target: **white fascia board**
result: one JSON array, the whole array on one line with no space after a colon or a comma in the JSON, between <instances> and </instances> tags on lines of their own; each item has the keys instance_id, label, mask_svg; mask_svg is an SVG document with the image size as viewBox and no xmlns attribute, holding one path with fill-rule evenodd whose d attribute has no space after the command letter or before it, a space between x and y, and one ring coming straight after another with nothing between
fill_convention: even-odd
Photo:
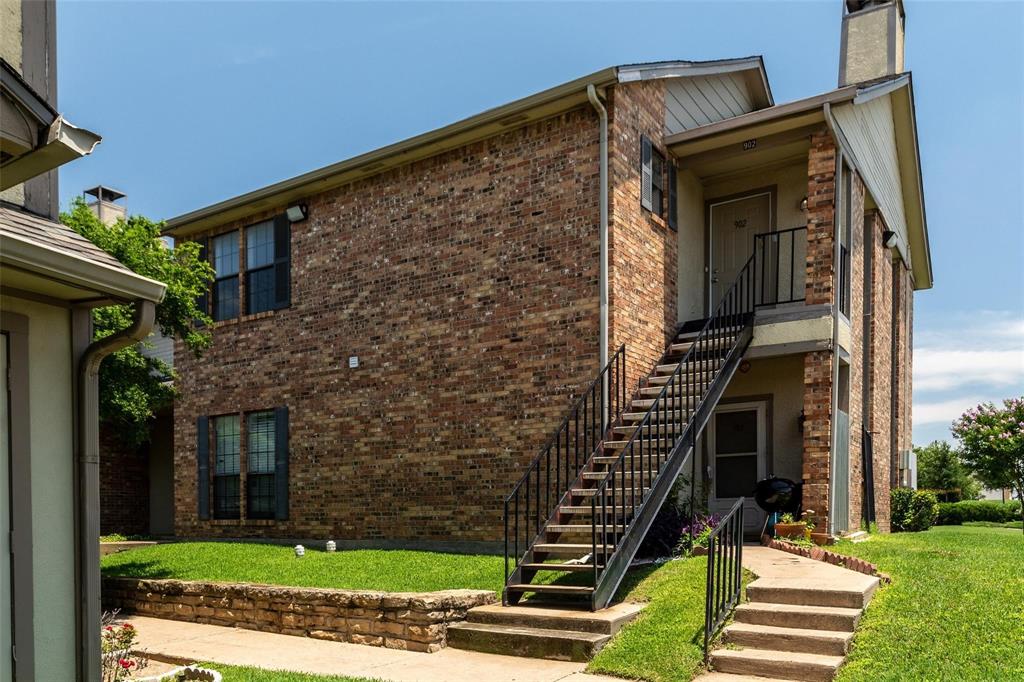
<instances>
[{"instance_id":1,"label":"white fascia board","mask_svg":"<svg viewBox=\"0 0 1024 682\"><path fill-rule=\"evenodd\" d=\"M142 299L158 303L164 298L166 286L161 282L84 258L63 250L56 249L7 233L0 233L0 263L26 271L48 279L108 295L118 300L129 301Z\"/></svg>"}]
</instances>

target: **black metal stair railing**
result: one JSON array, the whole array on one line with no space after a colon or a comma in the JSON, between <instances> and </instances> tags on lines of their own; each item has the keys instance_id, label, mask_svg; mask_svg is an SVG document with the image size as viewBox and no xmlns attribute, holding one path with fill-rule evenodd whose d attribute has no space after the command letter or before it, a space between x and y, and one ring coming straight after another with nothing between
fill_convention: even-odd
<instances>
[{"instance_id":1,"label":"black metal stair railing","mask_svg":"<svg viewBox=\"0 0 1024 682\"><path fill-rule=\"evenodd\" d=\"M555 433L527 468L504 502L505 546L505 584L515 577L528 552L590 461L591 456L600 448L610 427L626 405L626 363L625 346L621 345L598 375L575 401Z\"/></svg>"},{"instance_id":2,"label":"black metal stair railing","mask_svg":"<svg viewBox=\"0 0 1024 682\"><path fill-rule=\"evenodd\" d=\"M684 355L629 439L591 497L591 559L593 570L592 608L596 610L607 606L676 478L692 451L698 435L704 427L751 339L756 300L755 259L752 255Z\"/></svg>"},{"instance_id":3,"label":"black metal stair railing","mask_svg":"<svg viewBox=\"0 0 1024 682\"><path fill-rule=\"evenodd\" d=\"M744 510L745 498L741 497L710 533L708 543L704 638L703 648L705 663L707 663L710 643L733 609L738 603L742 586L742 554L744 527Z\"/></svg>"},{"instance_id":4,"label":"black metal stair railing","mask_svg":"<svg viewBox=\"0 0 1024 682\"><path fill-rule=\"evenodd\" d=\"M799 227L759 234L755 235L754 249L755 267L755 279L757 286L757 299L755 304L759 307L800 302L805 300L807 232L806 226Z\"/></svg>"}]
</instances>

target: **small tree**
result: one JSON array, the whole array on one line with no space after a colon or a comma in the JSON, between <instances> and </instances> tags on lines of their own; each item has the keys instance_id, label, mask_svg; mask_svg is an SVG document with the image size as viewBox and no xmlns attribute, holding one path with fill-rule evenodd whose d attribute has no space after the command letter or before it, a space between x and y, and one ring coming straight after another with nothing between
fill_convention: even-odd
<instances>
[{"instance_id":1,"label":"small tree","mask_svg":"<svg viewBox=\"0 0 1024 682\"><path fill-rule=\"evenodd\" d=\"M933 490L942 502L953 502L976 499L980 491L980 486L962 463L960 453L953 449L946 441L934 441L926 446L913 448L917 458L918 470L917 480L919 488Z\"/></svg>"},{"instance_id":2,"label":"small tree","mask_svg":"<svg viewBox=\"0 0 1024 682\"><path fill-rule=\"evenodd\" d=\"M987 402L964 413L952 426L953 435L961 442L963 462L985 486L992 488L1013 488L1022 502L1022 521L1024 521L1024 397L1004 400L1001 408Z\"/></svg>"},{"instance_id":3,"label":"small tree","mask_svg":"<svg viewBox=\"0 0 1024 682\"><path fill-rule=\"evenodd\" d=\"M62 222L114 257L134 272L167 284L164 300L156 306L156 319L160 332L167 336L182 340L186 348L197 356L210 345L209 316L197 307L197 298L205 292L213 276L212 266L199 258L199 244L184 242L171 249L160 239L161 224L136 215L107 226L95 216L79 197L73 203L70 211L60 215ZM100 419L113 426L114 431L125 444L135 447L149 439L149 423L156 411L169 404L175 396L173 368L160 360L142 355L137 346L129 346L107 357L100 368ZM133 311L131 305L116 305L96 309L93 313L94 338L101 339L131 326Z\"/></svg>"}]
</instances>

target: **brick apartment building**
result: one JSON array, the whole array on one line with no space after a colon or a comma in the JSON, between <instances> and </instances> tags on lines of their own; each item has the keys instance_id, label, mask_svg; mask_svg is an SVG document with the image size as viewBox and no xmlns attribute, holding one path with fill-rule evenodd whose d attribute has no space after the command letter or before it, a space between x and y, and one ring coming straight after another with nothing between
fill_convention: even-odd
<instances>
[{"instance_id":1,"label":"brick apartment building","mask_svg":"<svg viewBox=\"0 0 1024 682\"><path fill-rule=\"evenodd\" d=\"M621 451L644 411L657 409L659 389L685 360L659 366L669 344L694 345L744 281L751 315L739 318L749 333L714 375L691 448L669 441L664 454L678 453L712 510L725 510L768 474L804 482L804 505L835 533L856 529L871 516L887 530L889 489L904 480L910 441L912 294L932 285L910 74L903 71L903 3L863 1L844 14L840 82L834 91L784 104L774 103L761 58L616 66L418 136L175 218L166 233L203 244L217 272L207 303L213 319L214 346L199 360L177 349L180 397L174 412L174 531L181 537L334 538L340 545L499 547L503 537L503 500L529 468L574 404L569 421L584 419L579 402L606 363L613 362L619 400L584 453L590 471L603 471L593 456ZM765 517L750 503L746 527L756 532ZM575 468L555 499L579 479Z\"/></svg>"}]
</instances>

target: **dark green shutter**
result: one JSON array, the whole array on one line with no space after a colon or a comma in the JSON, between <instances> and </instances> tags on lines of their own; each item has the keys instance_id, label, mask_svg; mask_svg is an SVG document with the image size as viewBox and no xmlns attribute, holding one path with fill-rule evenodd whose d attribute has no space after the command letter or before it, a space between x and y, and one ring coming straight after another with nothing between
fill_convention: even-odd
<instances>
[{"instance_id":1,"label":"dark green shutter","mask_svg":"<svg viewBox=\"0 0 1024 682\"><path fill-rule=\"evenodd\" d=\"M288 518L289 502L288 498L289 486L289 444L288 407L279 407L274 410L275 420L275 519L284 520Z\"/></svg>"},{"instance_id":2,"label":"dark green shutter","mask_svg":"<svg viewBox=\"0 0 1024 682\"><path fill-rule=\"evenodd\" d=\"M652 200L653 188L652 184L653 180L652 163L652 145L650 139L645 136L641 136L641 161L640 165L641 185L641 205L643 209L652 210L653 204Z\"/></svg>"},{"instance_id":3,"label":"dark green shutter","mask_svg":"<svg viewBox=\"0 0 1024 682\"><path fill-rule=\"evenodd\" d=\"M205 416L197 417L197 489L198 515L200 520L209 520L209 501L210 485L209 462L209 419Z\"/></svg>"},{"instance_id":4,"label":"dark green shutter","mask_svg":"<svg viewBox=\"0 0 1024 682\"><path fill-rule=\"evenodd\" d=\"M669 160L668 169L668 221L669 227L673 230L678 230L678 220L677 171L675 164Z\"/></svg>"},{"instance_id":5,"label":"dark green shutter","mask_svg":"<svg viewBox=\"0 0 1024 682\"><path fill-rule=\"evenodd\" d=\"M196 305L202 312L209 314L209 292L210 284L208 281L203 289L203 293L197 298ZM198 240L199 247L199 259L204 262L209 262L208 239L204 237Z\"/></svg>"},{"instance_id":6,"label":"dark green shutter","mask_svg":"<svg viewBox=\"0 0 1024 682\"><path fill-rule=\"evenodd\" d=\"M290 304L290 232L291 224L286 215L282 214L274 218L274 298L273 309L287 308Z\"/></svg>"}]
</instances>

